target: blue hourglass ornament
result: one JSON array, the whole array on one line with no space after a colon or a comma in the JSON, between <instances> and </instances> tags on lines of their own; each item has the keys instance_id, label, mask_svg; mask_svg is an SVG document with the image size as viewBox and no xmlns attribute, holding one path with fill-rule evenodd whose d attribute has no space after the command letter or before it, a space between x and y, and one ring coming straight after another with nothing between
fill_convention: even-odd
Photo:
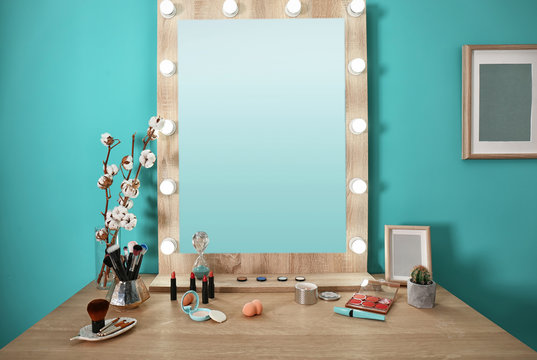
<instances>
[{"instance_id":1,"label":"blue hourglass ornament","mask_svg":"<svg viewBox=\"0 0 537 360\"><path fill-rule=\"evenodd\" d=\"M209 272L209 267L207 262L204 257L204 253L209 243L209 238L206 232L200 231L194 234L192 239L192 243L194 248L197 252L199 254L193 266L192 271L198 280L202 280L204 275L208 276Z\"/></svg>"}]
</instances>

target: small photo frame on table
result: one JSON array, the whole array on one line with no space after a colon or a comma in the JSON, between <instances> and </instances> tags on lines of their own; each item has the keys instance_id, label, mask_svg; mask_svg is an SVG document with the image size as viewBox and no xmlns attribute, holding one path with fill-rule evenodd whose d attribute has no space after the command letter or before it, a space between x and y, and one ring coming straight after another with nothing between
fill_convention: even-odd
<instances>
[{"instance_id":1,"label":"small photo frame on table","mask_svg":"<svg viewBox=\"0 0 537 360\"><path fill-rule=\"evenodd\" d=\"M494 159L537 158L537 45L464 45L462 52L462 83L462 159Z\"/></svg>"},{"instance_id":2,"label":"small photo frame on table","mask_svg":"<svg viewBox=\"0 0 537 360\"><path fill-rule=\"evenodd\" d=\"M425 266L432 273L430 234L430 226L385 225L385 277L386 281L395 282L406 285L414 266L419 265Z\"/></svg>"}]
</instances>

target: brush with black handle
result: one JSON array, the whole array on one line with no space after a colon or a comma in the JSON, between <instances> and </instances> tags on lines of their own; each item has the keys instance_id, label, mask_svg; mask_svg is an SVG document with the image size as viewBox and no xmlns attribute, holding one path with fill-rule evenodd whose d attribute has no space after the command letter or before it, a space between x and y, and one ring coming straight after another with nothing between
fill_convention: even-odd
<instances>
[{"instance_id":1,"label":"brush with black handle","mask_svg":"<svg viewBox=\"0 0 537 360\"><path fill-rule=\"evenodd\" d=\"M148 249L147 245L143 244L141 244L142 250L141 250L139 258L138 257L137 262L133 276L133 280L135 280L138 278L139 272L143 258L144 254L146 253Z\"/></svg>"},{"instance_id":2,"label":"brush with black handle","mask_svg":"<svg viewBox=\"0 0 537 360\"><path fill-rule=\"evenodd\" d=\"M123 265L126 269L127 267L127 260L129 255L129 251L127 246L124 246L123 249L123 259L122 257Z\"/></svg>"},{"instance_id":3,"label":"brush with black handle","mask_svg":"<svg viewBox=\"0 0 537 360\"><path fill-rule=\"evenodd\" d=\"M121 265L120 252L118 243L107 248L106 251L109 255L112 262L112 264L120 281L126 281L128 280L127 275L125 268Z\"/></svg>"},{"instance_id":4,"label":"brush with black handle","mask_svg":"<svg viewBox=\"0 0 537 360\"><path fill-rule=\"evenodd\" d=\"M114 270L114 274L115 272L117 278L121 280L120 278L119 271L114 264L114 263L112 260L112 259L109 254L106 254L103 260L103 264L107 266L108 268L112 268Z\"/></svg>"},{"instance_id":5,"label":"brush with black handle","mask_svg":"<svg viewBox=\"0 0 537 360\"><path fill-rule=\"evenodd\" d=\"M135 270L136 265L139 259L140 254L143 249L140 245L136 244L138 245L134 245L133 250L133 259L128 270L127 275L128 280L135 280L133 277Z\"/></svg>"},{"instance_id":6,"label":"brush with black handle","mask_svg":"<svg viewBox=\"0 0 537 360\"><path fill-rule=\"evenodd\" d=\"M137 243L136 241L130 241L128 244L128 250L129 252L128 257L126 261L126 267L125 265L126 270L130 269L131 265L133 261L133 258L134 246L138 244Z\"/></svg>"}]
</instances>

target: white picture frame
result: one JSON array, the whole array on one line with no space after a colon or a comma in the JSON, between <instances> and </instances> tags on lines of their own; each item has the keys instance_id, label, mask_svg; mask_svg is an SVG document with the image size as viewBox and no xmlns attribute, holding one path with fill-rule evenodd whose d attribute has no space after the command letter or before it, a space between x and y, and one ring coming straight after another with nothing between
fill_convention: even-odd
<instances>
[{"instance_id":1,"label":"white picture frame","mask_svg":"<svg viewBox=\"0 0 537 360\"><path fill-rule=\"evenodd\" d=\"M501 159L524 158L537 158L537 45L464 45L462 53L462 159ZM503 66L504 71L497 70L495 77L488 76L481 79L482 66ZM507 71L507 66L513 68L513 66L525 66L527 76L523 75L523 80ZM491 93L499 94L501 101L492 101L480 103L483 95ZM496 118L494 126L489 126L491 117L480 113L484 108L486 114L496 114L491 118ZM488 132L483 130L494 128L495 135L491 138L487 136ZM524 116L516 116L524 108ZM513 129L517 129L517 136L513 137ZM481 93L483 85L487 92ZM513 94L511 99L505 95ZM490 81L482 82L488 79L494 79ZM518 93L522 90L523 96Z\"/></svg>"},{"instance_id":2,"label":"white picture frame","mask_svg":"<svg viewBox=\"0 0 537 360\"><path fill-rule=\"evenodd\" d=\"M403 285L406 285L411 273L413 267L417 265L423 265L429 270L432 277L431 247L430 238L430 226L385 225L385 280L392 282L397 282Z\"/></svg>"}]
</instances>

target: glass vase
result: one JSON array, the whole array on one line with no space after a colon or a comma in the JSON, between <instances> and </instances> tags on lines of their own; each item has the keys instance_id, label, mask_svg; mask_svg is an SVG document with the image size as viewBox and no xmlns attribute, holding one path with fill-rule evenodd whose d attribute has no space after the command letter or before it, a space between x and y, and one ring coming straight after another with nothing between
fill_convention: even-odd
<instances>
[{"instance_id":1,"label":"glass vase","mask_svg":"<svg viewBox=\"0 0 537 360\"><path fill-rule=\"evenodd\" d=\"M115 281L115 274L113 269L107 267L103 262L106 252L107 245L106 241L97 241L95 237L95 233L100 230L103 226L98 226L100 227L96 227L93 235L94 247L94 269L95 279L94 281L97 289L108 289ZM119 233L116 241L119 243Z\"/></svg>"}]
</instances>

